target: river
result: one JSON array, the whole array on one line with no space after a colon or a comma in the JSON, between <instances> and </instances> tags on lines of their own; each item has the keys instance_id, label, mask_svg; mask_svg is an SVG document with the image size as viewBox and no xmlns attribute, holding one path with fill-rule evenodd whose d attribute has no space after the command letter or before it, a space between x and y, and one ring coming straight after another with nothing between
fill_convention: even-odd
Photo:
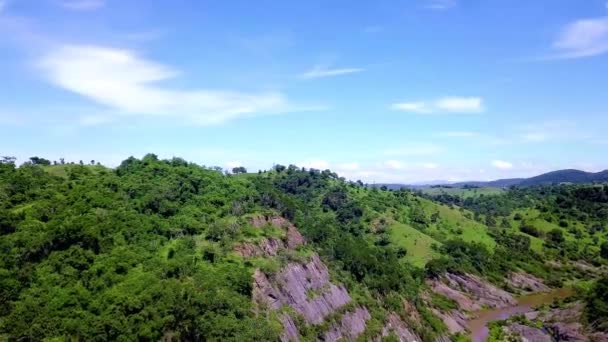
<instances>
[{"instance_id":1,"label":"river","mask_svg":"<svg viewBox=\"0 0 608 342\"><path fill-rule=\"evenodd\" d=\"M565 298L571 296L574 292L569 288L562 288L550 292L527 295L517 298L518 304L515 306L498 309L491 309L483 310L473 313L476 318L468 321L468 328L471 333L471 337L474 342L485 342L488 336L489 332L487 325L490 322L498 320L504 320L514 315L522 314L533 310L534 308L543 304L548 304L552 303L554 299Z\"/></svg>"}]
</instances>

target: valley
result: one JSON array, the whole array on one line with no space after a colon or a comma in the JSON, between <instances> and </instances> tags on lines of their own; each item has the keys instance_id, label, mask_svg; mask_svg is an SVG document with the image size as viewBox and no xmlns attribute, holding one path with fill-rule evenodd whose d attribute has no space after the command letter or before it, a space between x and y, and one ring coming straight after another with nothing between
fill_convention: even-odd
<instances>
[{"instance_id":1,"label":"valley","mask_svg":"<svg viewBox=\"0 0 608 342\"><path fill-rule=\"evenodd\" d=\"M605 298L608 275L608 184L564 184L504 189L471 189L427 192L370 188L346 180L331 171L278 165L260 173L231 173L186 162L178 158L162 160L149 153L141 159L129 158L114 169L98 165L0 164L1 291L0 332L1 339L163 340L364 341L519 341L605 341L608 337L608 309Z\"/></svg>"}]
</instances>

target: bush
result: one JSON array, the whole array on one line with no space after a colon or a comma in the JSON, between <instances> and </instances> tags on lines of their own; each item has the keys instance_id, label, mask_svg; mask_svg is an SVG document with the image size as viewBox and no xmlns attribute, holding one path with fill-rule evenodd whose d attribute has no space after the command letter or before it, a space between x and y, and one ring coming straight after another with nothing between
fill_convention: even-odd
<instances>
[{"instance_id":1,"label":"bush","mask_svg":"<svg viewBox=\"0 0 608 342\"><path fill-rule=\"evenodd\" d=\"M542 232L540 230L533 226L529 224L522 224L520 227L520 231L526 234L536 237L540 237L542 236Z\"/></svg>"}]
</instances>

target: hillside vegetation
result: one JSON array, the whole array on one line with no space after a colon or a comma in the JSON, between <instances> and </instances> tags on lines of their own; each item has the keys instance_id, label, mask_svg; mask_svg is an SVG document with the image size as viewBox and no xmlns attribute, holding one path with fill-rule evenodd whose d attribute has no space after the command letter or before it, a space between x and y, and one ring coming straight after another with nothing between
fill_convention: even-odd
<instances>
[{"instance_id":1,"label":"hillside vegetation","mask_svg":"<svg viewBox=\"0 0 608 342\"><path fill-rule=\"evenodd\" d=\"M151 153L141 159L129 158L114 170L98 165L47 165L34 161L16 168L9 158L0 164L0 339L17 340L229 340L278 340L283 332L285 315L291 315L302 340L315 340L331 333L340 314L365 311L364 330L358 338L371 339L382 335L387 321L408 324L423 341L434 341L451 333L437 313L456 309L454 302L438 294L430 294L429 282L445 274L466 274L485 279L500 287L507 287L506 280L512 272L526 271L554 286L580 281L584 276L572 267L554 268L551 263L566 265L579 261L598 268L608 260L608 185L570 185L523 189L469 196L443 193L424 196L410 190L386 191L347 181L332 172L278 165L266 172L228 174L179 159L161 160ZM344 289L352 300L319 323L309 324L285 307L270 310L252 299L261 275L271 280L282 275L288 265L318 265L316 254L327 265L331 284ZM588 291L589 319L596 327L605 327L607 310L601 303L602 283ZM259 224L260 217L285 219L290 228ZM296 226L307 242L291 245L289 238ZM309 300L322 296L325 288L309 289Z\"/></svg>"}]
</instances>

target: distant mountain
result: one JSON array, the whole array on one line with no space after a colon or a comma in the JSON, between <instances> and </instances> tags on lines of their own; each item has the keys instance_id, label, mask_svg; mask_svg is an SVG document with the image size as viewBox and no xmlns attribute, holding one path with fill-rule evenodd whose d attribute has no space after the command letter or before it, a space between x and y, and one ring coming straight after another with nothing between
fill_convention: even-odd
<instances>
[{"instance_id":1,"label":"distant mountain","mask_svg":"<svg viewBox=\"0 0 608 342\"><path fill-rule=\"evenodd\" d=\"M455 183L453 186L463 186L467 185L471 186L488 187L499 187L522 186L522 187L538 185L546 185L558 183L583 183L604 182L608 182L608 170L600 171L602 172L593 173L572 169L568 169L564 170L559 170L550 172L529 178L521 178L505 179L483 182L476 181Z\"/></svg>"},{"instance_id":2,"label":"distant mountain","mask_svg":"<svg viewBox=\"0 0 608 342\"><path fill-rule=\"evenodd\" d=\"M509 179L502 179L490 181L473 181L453 183L452 186L457 187L467 186L490 187L508 187L518 185L522 182L526 180L525 178L513 178Z\"/></svg>"},{"instance_id":3,"label":"distant mountain","mask_svg":"<svg viewBox=\"0 0 608 342\"><path fill-rule=\"evenodd\" d=\"M594 173L573 169L567 169L565 170L559 170L550 172L529 178L520 178L502 179L490 181L470 181L453 183L441 182L421 182L414 184L375 184L376 187L385 186L390 189L399 189L403 187L410 188L416 188L427 187L433 185L449 185L453 187L473 186L482 187L501 187L519 186L524 187L538 185L546 185L558 183L583 183L608 182L608 170Z\"/></svg>"},{"instance_id":4,"label":"distant mountain","mask_svg":"<svg viewBox=\"0 0 608 342\"><path fill-rule=\"evenodd\" d=\"M530 178L524 180L517 184L520 186L527 186L560 183L583 183L604 182L608 182L608 170L595 173L591 173L579 170L571 169L555 171Z\"/></svg>"}]
</instances>

